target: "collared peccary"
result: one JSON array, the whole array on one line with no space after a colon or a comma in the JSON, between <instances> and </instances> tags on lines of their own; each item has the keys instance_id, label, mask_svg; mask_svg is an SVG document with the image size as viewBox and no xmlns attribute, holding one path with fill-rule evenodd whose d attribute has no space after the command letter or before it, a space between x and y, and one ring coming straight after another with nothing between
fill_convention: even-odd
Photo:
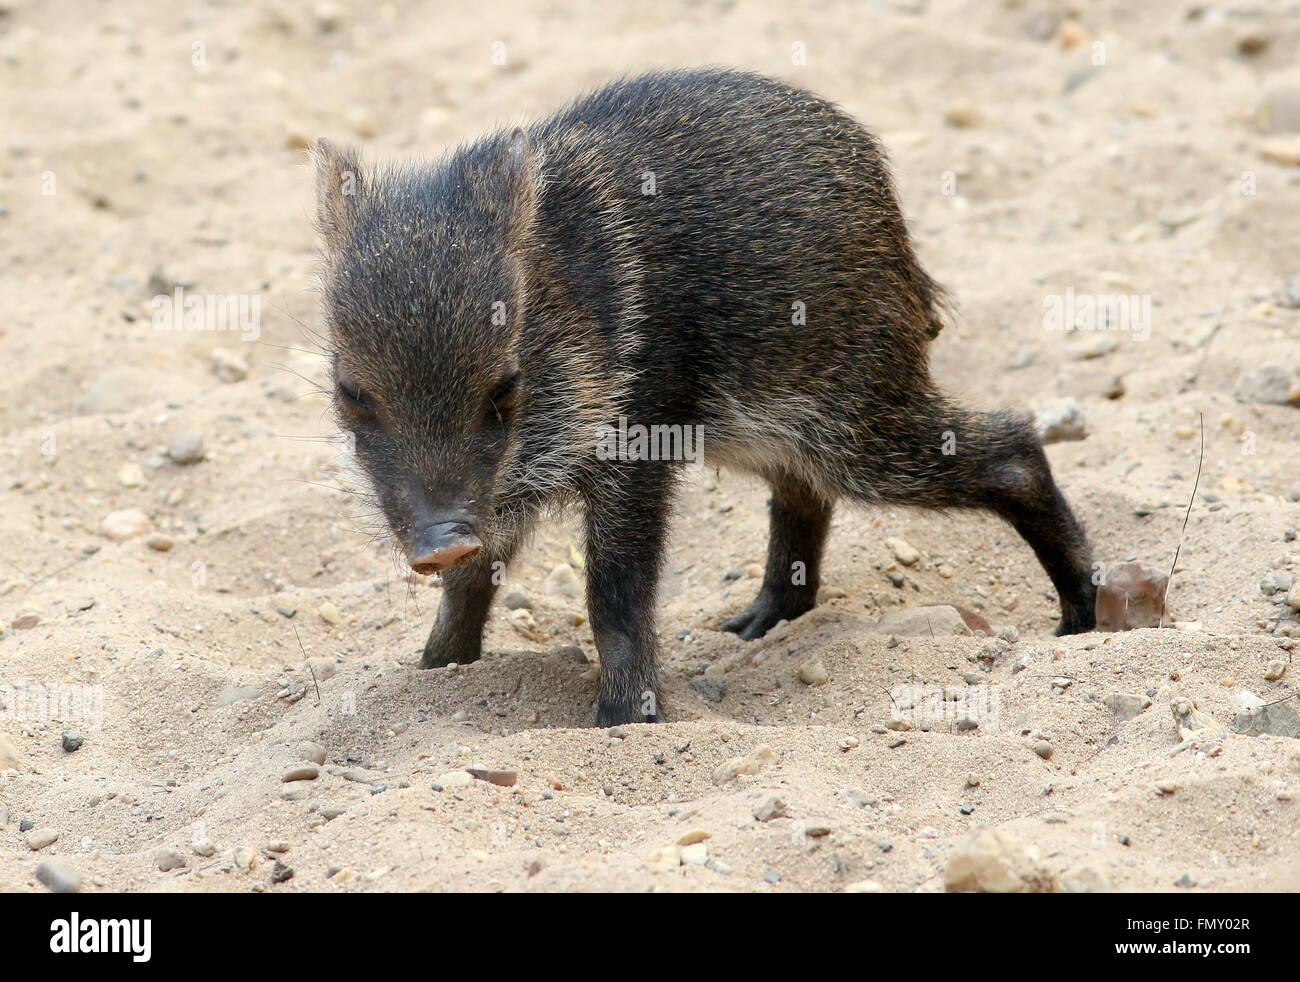
<instances>
[{"instance_id":1,"label":"collared peccary","mask_svg":"<svg viewBox=\"0 0 1300 982\"><path fill-rule=\"evenodd\" d=\"M355 153L321 142L316 149L324 309L331 334L337 413L394 535L418 573L442 573L442 603L421 666L474 662L497 581L543 508L577 502L584 514L588 608L602 669L596 722L603 725L657 720L656 590L680 462L638 452L599 453L612 426L700 427L707 461L758 474L770 484L770 538L765 576L755 601L721 626L750 640L814 607L823 547L835 500L989 510L1005 518L1031 546L1060 594L1060 635L1093 628L1095 596L1087 540L1055 484L1032 425L1012 414L967 412L944 399L929 377L926 348L939 331L943 297L912 251L883 152L874 137L833 104L781 82L732 70L655 72L608 85L530 127L493 133L436 161L363 171Z\"/></svg>"}]
</instances>

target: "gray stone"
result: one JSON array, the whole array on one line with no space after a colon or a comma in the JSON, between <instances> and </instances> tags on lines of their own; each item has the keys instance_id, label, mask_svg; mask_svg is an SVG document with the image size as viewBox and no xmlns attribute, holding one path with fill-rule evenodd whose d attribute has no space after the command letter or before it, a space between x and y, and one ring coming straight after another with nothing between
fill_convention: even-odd
<instances>
[{"instance_id":1,"label":"gray stone","mask_svg":"<svg viewBox=\"0 0 1300 982\"><path fill-rule=\"evenodd\" d=\"M723 700L726 689L725 680L719 677L704 675L691 680L688 687L709 701L719 703Z\"/></svg>"},{"instance_id":2,"label":"gray stone","mask_svg":"<svg viewBox=\"0 0 1300 982\"><path fill-rule=\"evenodd\" d=\"M576 664L583 665L589 665L589 660L586 654L580 646L576 645L565 645L557 648L554 653L557 657L571 661Z\"/></svg>"},{"instance_id":3,"label":"gray stone","mask_svg":"<svg viewBox=\"0 0 1300 982\"><path fill-rule=\"evenodd\" d=\"M1300 385L1297 385L1296 373L1281 366L1273 364L1267 364L1251 370L1240 376L1232 392L1237 401L1245 403L1283 405L1300 402Z\"/></svg>"},{"instance_id":4,"label":"gray stone","mask_svg":"<svg viewBox=\"0 0 1300 982\"><path fill-rule=\"evenodd\" d=\"M62 894L79 892L81 885L81 877L78 871L65 861L57 858L50 858L41 862L37 867L35 875L37 880L43 884L53 893Z\"/></svg>"},{"instance_id":5,"label":"gray stone","mask_svg":"<svg viewBox=\"0 0 1300 982\"><path fill-rule=\"evenodd\" d=\"M1286 278L1279 291L1279 304L1288 309L1300 309L1300 274Z\"/></svg>"},{"instance_id":6,"label":"gray stone","mask_svg":"<svg viewBox=\"0 0 1300 982\"><path fill-rule=\"evenodd\" d=\"M1041 403L1034 409L1034 424L1040 438L1046 444L1061 442L1084 440L1087 436L1087 428L1082 405L1075 399L1069 398L1051 400Z\"/></svg>"},{"instance_id":7,"label":"gray stone","mask_svg":"<svg viewBox=\"0 0 1300 982\"><path fill-rule=\"evenodd\" d=\"M552 569L545 582L543 588L546 595L560 596L575 599L581 594L581 582L572 567L567 564L560 564Z\"/></svg>"},{"instance_id":8,"label":"gray stone","mask_svg":"<svg viewBox=\"0 0 1300 982\"><path fill-rule=\"evenodd\" d=\"M1233 728L1236 732L1249 736L1271 735L1295 738L1300 738L1300 716L1297 712L1294 699L1289 699L1236 713Z\"/></svg>"},{"instance_id":9,"label":"gray stone","mask_svg":"<svg viewBox=\"0 0 1300 982\"><path fill-rule=\"evenodd\" d=\"M305 760L318 765L324 765L326 761L326 749L318 743L311 741L305 741L300 745L299 750Z\"/></svg>"},{"instance_id":10,"label":"gray stone","mask_svg":"<svg viewBox=\"0 0 1300 982\"><path fill-rule=\"evenodd\" d=\"M1292 574L1283 570L1275 570L1266 574L1259 583L1259 590L1266 596L1271 596L1278 593L1284 593L1292 587L1293 578Z\"/></svg>"},{"instance_id":11,"label":"gray stone","mask_svg":"<svg viewBox=\"0 0 1300 982\"><path fill-rule=\"evenodd\" d=\"M133 368L111 368L95 379L77 403L77 412L84 415L92 415L127 412L141 407L157 398L158 386L154 378L155 373Z\"/></svg>"},{"instance_id":12,"label":"gray stone","mask_svg":"<svg viewBox=\"0 0 1300 982\"><path fill-rule=\"evenodd\" d=\"M1132 720L1152 705L1152 701L1144 695L1120 692L1111 692L1104 697L1103 701L1104 705L1123 720Z\"/></svg>"},{"instance_id":13,"label":"gray stone","mask_svg":"<svg viewBox=\"0 0 1300 982\"><path fill-rule=\"evenodd\" d=\"M188 431L182 431L172 436L167 449L167 455L175 463L182 465L193 465L205 459L206 454L202 437L198 434Z\"/></svg>"},{"instance_id":14,"label":"gray stone","mask_svg":"<svg viewBox=\"0 0 1300 982\"><path fill-rule=\"evenodd\" d=\"M948 604L918 607L906 607L888 610L872 629L877 633L899 636L935 637L958 636L969 636L971 632L960 612Z\"/></svg>"},{"instance_id":15,"label":"gray stone","mask_svg":"<svg viewBox=\"0 0 1300 982\"><path fill-rule=\"evenodd\" d=\"M217 700L217 706L226 706L241 701L255 699L262 694L260 689L255 687L232 687L224 688L219 694Z\"/></svg>"},{"instance_id":16,"label":"gray stone","mask_svg":"<svg viewBox=\"0 0 1300 982\"><path fill-rule=\"evenodd\" d=\"M1288 87L1274 90L1266 94L1260 104L1258 112L1260 128L1265 132L1272 133L1300 132L1300 87Z\"/></svg>"},{"instance_id":17,"label":"gray stone","mask_svg":"<svg viewBox=\"0 0 1300 982\"><path fill-rule=\"evenodd\" d=\"M176 848L164 847L156 853L156 863L158 871L167 872L188 866L188 860Z\"/></svg>"},{"instance_id":18,"label":"gray stone","mask_svg":"<svg viewBox=\"0 0 1300 982\"><path fill-rule=\"evenodd\" d=\"M523 591L515 590L506 594L501 601L504 606L510 610L529 609L533 609L533 602Z\"/></svg>"}]
</instances>

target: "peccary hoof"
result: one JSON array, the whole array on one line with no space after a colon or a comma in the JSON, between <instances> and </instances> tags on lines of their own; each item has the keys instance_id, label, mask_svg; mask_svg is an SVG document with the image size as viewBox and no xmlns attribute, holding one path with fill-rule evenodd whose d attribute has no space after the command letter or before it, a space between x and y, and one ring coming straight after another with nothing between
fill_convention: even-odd
<instances>
[{"instance_id":1,"label":"peccary hoof","mask_svg":"<svg viewBox=\"0 0 1300 982\"><path fill-rule=\"evenodd\" d=\"M762 637L778 623L783 620L793 620L815 607L814 597L793 595L785 596L775 596L761 592L744 611L720 624L722 631L736 634L743 640L754 640Z\"/></svg>"},{"instance_id":2,"label":"peccary hoof","mask_svg":"<svg viewBox=\"0 0 1300 982\"><path fill-rule=\"evenodd\" d=\"M1062 604L1062 617L1054 633L1058 636L1085 633L1092 631L1096 628L1096 611L1095 590L1088 593L1081 601L1073 604Z\"/></svg>"},{"instance_id":3,"label":"peccary hoof","mask_svg":"<svg viewBox=\"0 0 1300 982\"><path fill-rule=\"evenodd\" d=\"M633 704L613 703L601 703L598 708L595 726L604 728L635 723L657 723L662 721L662 717L658 713L646 714L643 710L642 705L639 701Z\"/></svg>"},{"instance_id":4,"label":"peccary hoof","mask_svg":"<svg viewBox=\"0 0 1300 982\"><path fill-rule=\"evenodd\" d=\"M424 649L418 667L424 669L441 668L453 663L460 664L468 664L478 660L481 656L481 639L476 643L472 640L446 641L431 636Z\"/></svg>"}]
</instances>

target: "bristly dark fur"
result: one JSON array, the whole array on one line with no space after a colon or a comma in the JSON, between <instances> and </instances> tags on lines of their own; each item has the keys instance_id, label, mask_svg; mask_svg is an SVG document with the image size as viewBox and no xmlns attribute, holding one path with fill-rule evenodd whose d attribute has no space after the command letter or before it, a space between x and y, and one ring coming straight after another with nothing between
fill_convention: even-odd
<instances>
[{"instance_id":1,"label":"bristly dark fur","mask_svg":"<svg viewBox=\"0 0 1300 982\"><path fill-rule=\"evenodd\" d=\"M442 605L421 664L428 667L475 660L498 576L543 507L576 500L585 511L589 610L603 669L597 721L606 724L658 719L654 598L678 466L668 461L599 460L596 428L625 416L632 424L701 426L709 459L758 474L772 484L771 536L765 580L753 605L723 625L748 640L814 606L821 553L835 500L988 509L1006 518L1031 545L1061 595L1061 634L1092 629L1094 597L1087 540L1057 489L1033 427L1015 416L966 412L945 400L930 380L926 349L941 325L942 295L913 253L883 151L871 135L835 105L778 81L730 70L655 72L610 84L524 130L492 134L428 166L391 167L364 175L354 154L323 144L317 149L325 311L332 330L340 425L356 434L356 450L396 537L405 543L428 521L455 520L475 528L484 550L472 563L445 571Z\"/></svg>"}]
</instances>

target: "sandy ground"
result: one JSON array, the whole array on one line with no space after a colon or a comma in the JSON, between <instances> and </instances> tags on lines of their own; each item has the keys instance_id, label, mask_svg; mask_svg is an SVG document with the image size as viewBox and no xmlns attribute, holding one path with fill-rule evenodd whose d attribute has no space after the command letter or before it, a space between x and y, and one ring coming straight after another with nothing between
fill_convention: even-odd
<instances>
[{"instance_id":1,"label":"sandy ground","mask_svg":"<svg viewBox=\"0 0 1300 982\"><path fill-rule=\"evenodd\" d=\"M1300 741L1231 732L1241 705L1294 696L1297 613L1259 581L1300 571L1300 408L1254 401L1253 369L1300 369L1300 316L1283 285L1300 271L1300 178L1285 112L1258 116L1270 94L1300 85L1295 5L1075 2L576 3L18 3L0 17L0 353L0 864L0 890L39 890L37 864L58 857L93 891L670 890L674 891L943 890L945 864L971 830L995 826L1036 851L1060 889L1255 891L1300 886ZM735 475L699 474L683 493L662 601L666 725L590 730L598 670L581 600L544 586L578 540L571 525L548 525L509 575L532 614L495 613L481 663L427 673L412 668L437 607L437 582L410 583L343 494L314 345L312 202L302 146L318 134L357 141L373 154L428 155L497 123L534 117L603 79L644 67L731 63L784 77L837 100L885 138L924 261L960 303L960 318L933 346L936 375L950 390L982 408L1076 398L1088 436L1048 448L1054 470L1107 564L1135 557L1168 570L1196 473L1202 413L1205 460L1169 599L1178 628L1054 639L1055 594L1026 546L994 519L892 510L837 513L820 607L761 641L744 644L716 627L751 598L765 547L765 490ZM179 285L192 294L256 297L259 336L154 329L152 298ZM1044 327L1044 300L1067 292L1150 297L1150 333L1067 334ZM872 628L892 608L947 603L978 611L1009 637L890 637ZM1180 742L1169 704L1189 697L1209 719L1198 738ZM120 543L103 534L106 515L141 510L150 527ZM470 766L518 773L512 788L463 777ZM323 754L317 779L283 783L285 773ZM903 566L885 542L902 536L921 556ZM185 434L202 438L204 459L183 465ZM80 749L62 749L64 730L80 731Z\"/></svg>"}]
</instances>

